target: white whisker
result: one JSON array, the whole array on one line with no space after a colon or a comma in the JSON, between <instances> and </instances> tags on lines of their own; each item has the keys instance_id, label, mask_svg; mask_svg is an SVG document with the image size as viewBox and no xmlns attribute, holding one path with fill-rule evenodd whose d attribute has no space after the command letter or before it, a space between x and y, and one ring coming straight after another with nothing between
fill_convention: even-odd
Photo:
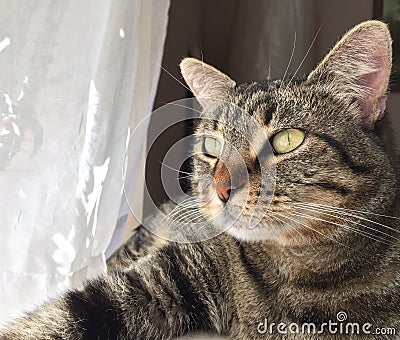
<instances>
[{"instance_id":1,"label":"white whisker","mask_svg":"<svg viewBox=\"0 0 400 340\"><path fill-rule=\"evenodd\" d=\"M349 249L354 250L353 248L346 245L338 241L324 233L321 232L315 229L300 221L293 218L291 218L285 215L281 214L284 217L291 220L296 223L297 223L310 230L314 232L319 234L325 238L341 246ZM293 215L292 213L291 215Z\"/></svg>"},{"instance_id":2,"label":"white whisker","mask_svg":"<svg viewBox=\"0 0 400 340\"><path fill-rule=\"evenodd\" d=\"M267 81L268 80L272 79L271 78L271 59L269 62L268 73Z\"/></svg>"},{"instance_id":3,"label":"white whisker","mask_svg":"<svg viewBox=\"0 0 400 340\"><path fill-rule=\"evenodd\" d=\"M284 80L286 76L292 61L294 54L296 45L296 41L297 37L296 34L296 30L294 30L294 39L293 46L290 58L284 74L282 78Z\"/></svg>"},{"instance_id":4,"label":"white whisker","mask_svg":"<svg viewBox=\"0 0 400 340\"><path fill-rule=\"evenodd\" d=\"M191 107L184 105L179 104L172 102L173 103L169 103L169 104L183 108L187 108L185 109L191 110L200 114L201 115L203 115L203 111L197 110Z\"/></svg>"},{"instance_id":5,"label":"white whisker","mask_svg":"<svg viewBox=\"0 0 400 340\"><path fill-rule=\"evenodd\" d=\"M317 255L318 252L312 244L310 239L304 237L304 236L296 227L289 223L284 221L277 217L274 217L284 223L294 230L300 237L301 239L305 239L309 245L314 251ZM290 220L290 218L289 218L282 214L282 215ZM293 219L292 222L296 223Z\"/></svg>"},{"instance_id":6,"label":"white whisker","mask_svg":"<svg viewBox=\"0 0 400 340\"><path fill-rule=\"evenodd\" d=\"M306 218L323 222L340 227L344 228L351 231L355 232L355 233L381 243L390 244L390 242L379 236L373 236L370 234L354 228L344 224L340 224L332 221L326 220L321 218L306 214L297 212L298 213L291 213L294 215L300 217Z\"/></svg>"},{"instance_id":7,"label":"white whisker","mask_svg":"<svg viewBox=\"0 0 400 340\"><path fill-rule=\"evenodd\" d=\"M161 161L158 162L169 169L173 170L177 172L184 173L190 175L192 175L192 173L183 171L178 169L176 169L168 165Z\"/></svg>"},{"instance_id":8,"label":"white whisker","mask_svg":"<svg viewBox=\"0 0 400 340\"><path fill-rule=\"evenodd\" d=\"M304 57L301 61L300 64L294 73L289 82L287 86L291 85L290 84L297 74L297 73L303 64L312 48L318 36L322 26L320 26L314 37L314 38L311 43L310 46L307 51Z\"/></svg>"},{"instance_id":9,"label":"white whisker","mask_svg":"<svg viewBox=\"0 0 400 340\"><path fill-rule=\"evenodd\" d=\"M321 232L309 226L302 222L291 218L287 216L277 212L272 212L275 214L277 214L294 222L298 223L308 229L319 234L324 237L326 237L331 240L337 242L337 241L328 237L328 236Z\"/></svg>"},{"instance_id":10,"label":"white whisker","mask_svg":"<svg viewBox=\"0 0 400 340\"><path fill-rule=\"evenodd\" d=\"M171 219L181 213L190 210L199 210L197 204L189 205L183 205L181 202L181 204L174 208L167 216L170 220Z\"/></svg>"},{"instance_id":11,"label":"white whisker","mask_svg":"<svg viewBox=\"0 0 400 340\"><path fill-rule=\"evenodd\" d=\"M400 241L400 239L397 238L378 229L373 228L357 222L340 216L328 213L333 211L326 212L328 211L321 208L299 207L297 207L297 209L301 209L320 213L331 217L338 218L344 221L361 226L370 230L381 233L382 234L395 240ZM387 226L381 225L385 227ZM338 212L335 213L338 214Z\"/></svg>"},{"instance_id":12,"label":"white whisker","mask_svg":"<svg viewBox=\"0 0 400 340\"><path fill-rule=\"evenodd\" d=\"M162 66L163 65L157 64L160 68L170 76L181 85L185 88L192 93L193 93L189 87L184 84L184 83L179 80L173 75Z\"/></svg>"},{"instance_id":13,"label":"white whisker","mask_svg":"<svg viewBox=\"0 0 400 340\"><path fill-rule=\"evenodd\" d=\"M342 208L328 205L320 204L309 202L291 202L292 204L307 205L317 206L329 208L337 210L353 212L361 213L365 214L378 216L388 218L400 220L400 217L391 216L382 214L379 214L367 211L357 210L345 208Z\"/></svg>"}]
</instances>

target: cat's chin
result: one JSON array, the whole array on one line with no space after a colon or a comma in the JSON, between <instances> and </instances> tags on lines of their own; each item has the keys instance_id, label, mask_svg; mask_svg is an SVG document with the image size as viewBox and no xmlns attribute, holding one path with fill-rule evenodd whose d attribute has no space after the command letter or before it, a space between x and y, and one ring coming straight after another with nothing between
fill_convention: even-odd
<instances>
[{"instance_id":1,"label":"cat's chin","mask_svg":"<svg viewBox=\"0 0 400 340\"><path fill-rule=\"evenodd\" d=\"M252 242L259 241L272 240L276 239L277 235L276 226L266 225L259 223L255 225L251 225L249 218L234 216L226 212L224 212L213 218L213 224L226 233L230 235L239 240Z\"/></svg>"},{"instance_id":2,"label":"cat's chin","mask_svg":"<svg viewBox=\"0 0 400 340\"><path fill-rule=\"evenodd\" d=\"M249 229L248 227L244 227L235 225L232 225L231 227L225 230L226 233L230 235L239 240L250 242L254 242L261 241L270 240L274 239L273 232L272 232L265 228L259 228Z\"/></svg>"},{"instance_id":3,"label":"cat's chin","mask_svg":"<svg viewBox=\"0 0 400 340\"><path fill-rule=\"evenodd\" d=\"M228 234L239 240L244 241L253 242L270 240L271 241L276 241L281 244L282 235L286 232L285 226L273 224L275 222L265 222L269 219L264 219L264 215L258 222L255 218L252 220L248 217L243 215L243 208L236 202L228 201L226 204L222 205L219 199L214 196L209 202L203 211L209 222L219 230Z\"/></svg>"}]
</instances>

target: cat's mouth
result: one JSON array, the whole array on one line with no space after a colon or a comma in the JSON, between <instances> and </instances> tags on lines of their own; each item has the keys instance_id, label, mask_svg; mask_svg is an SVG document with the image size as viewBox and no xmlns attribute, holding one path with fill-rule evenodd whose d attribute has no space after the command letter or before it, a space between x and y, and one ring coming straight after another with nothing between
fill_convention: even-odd
<instances>
[{"instance_id":1,"label":"cat's mouth","mask_svg":"<svg viewBox=\"0 0 400 340\"><path fill-rule=\"evenodd\" d=\"M286 229L285 226L279 225L270 216L267 202L272 200L272 196L265 195L261 197L244 186L235 190L228 195L228 199L221 199L221 197L212 185L203 182L196 195L202 203L201 206L202 213L206 220L220 230L242 240L263 240L272 238Z\"/></svg>"},{"instance_id":2,"label":"cat's mouth","mask_svg":"<svg viewBox=\"0 0 400 340\"><path fill-rule=\"evenodd\" d=\"M222 231L242 240L249 240L253 241L260 240L271 239L276 232L277 226L273 225L273 221L269 219L267 214L256 214L243 204L239 204L233 200L230 200L224 203L221 202L217 199L211 199L203 208L203 213L209 222Z\"/></svg>"}]
</instances>

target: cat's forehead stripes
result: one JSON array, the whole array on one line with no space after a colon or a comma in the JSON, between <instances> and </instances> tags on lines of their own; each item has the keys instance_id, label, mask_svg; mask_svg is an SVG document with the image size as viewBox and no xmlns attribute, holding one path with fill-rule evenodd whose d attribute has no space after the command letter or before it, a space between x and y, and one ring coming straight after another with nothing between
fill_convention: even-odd
<instances>
[{"instance_id":1,"label":"cat's forehead stripes","mask_svg":"<svg viewBox=\"0 0 400 340\"><path fill-rule=\"evenodd\" d=\"M299 88L300 80L296 80L291 82L286 83L280 80L274 81L265 81L238 86L233 98L235 104L242 108L246 112L257 119L260 124L266 126L275 120L281 119L282 117L291 118L292 114L296 107L303 107L308 104L304 101L308 100L307 94ZM273 119L276 114L279 115L278 119Z\"/></svg>"}]
</instances>

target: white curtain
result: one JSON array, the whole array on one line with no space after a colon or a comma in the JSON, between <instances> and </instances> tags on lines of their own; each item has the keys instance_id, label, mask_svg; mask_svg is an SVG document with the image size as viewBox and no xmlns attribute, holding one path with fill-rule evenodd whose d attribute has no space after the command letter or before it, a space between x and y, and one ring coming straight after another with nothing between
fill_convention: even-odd
<instances>
[{"instance_id":1,"label":"white curtain","mask_svg":"<svg viewBox=\"0 0 400 340\"><path fill-rule=\"evenodd\" d=\"M146 126L142 130L139 138L129 143L129 159L127 166L123 167L128 134L151 109L157 85L168 16L169 0L22 0L0 0L0 250L0 325L46 298L70 287L77 287L85 279L105 272L105 252L118 221L121 230L128 210L123 193L123 177L127 171L126 193L134 204L141 204L144 172L144 145L146 138ZM120 232L114 238L114 247L118 244Z\"/></svg>"}]
</instances>

